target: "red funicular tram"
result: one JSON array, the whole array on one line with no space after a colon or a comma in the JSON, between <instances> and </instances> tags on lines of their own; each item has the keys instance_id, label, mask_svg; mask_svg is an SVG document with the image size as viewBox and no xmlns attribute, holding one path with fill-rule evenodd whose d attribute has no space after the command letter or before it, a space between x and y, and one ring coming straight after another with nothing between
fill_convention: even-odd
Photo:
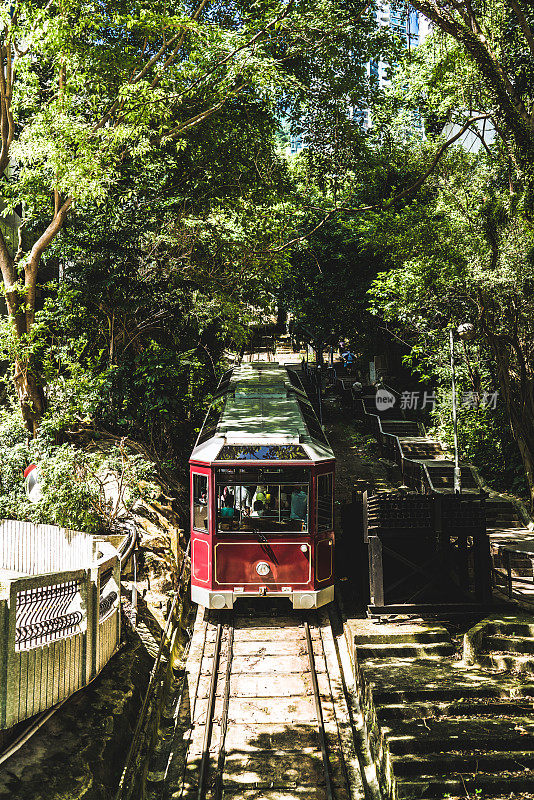
<instances>
[{"instance_id":1,"label":"red funicular tram","mask_svg":"<svg viewBox=\"0 0 534 800\"><path fill-rule=\"evenodd\" d=\"M256 362L242 365L224 375L190 459L191 506L192 599L205 607L218 609L231 608L239 596L287 596L296 608L315 608L330 602L334 596L334 551L333 510L335 457L296 372L272 362Z\"/></svg>"}]
</instances>

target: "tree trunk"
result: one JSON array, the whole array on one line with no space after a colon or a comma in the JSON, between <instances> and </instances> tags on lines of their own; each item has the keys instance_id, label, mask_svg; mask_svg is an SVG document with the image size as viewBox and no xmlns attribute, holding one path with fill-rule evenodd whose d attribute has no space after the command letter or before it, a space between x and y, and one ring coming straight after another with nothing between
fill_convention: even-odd
<instances>
[{"instance_id":1,"label":"tree trunk","mask_svg":"<svg viewBox=\"0 0 534 800\"><path fill-rule=\"evenodd\" d=\"M14 383L22 414L25 424L29 431L34 435L36 434L39 422L43 415L45 408L45 401L43 389L38 379L31 370L31 367L26 363L16 360L15 364Z\"/></svg>"},{"instance_id":2,"label":"tree trunk","mask_svg":"<svg viewBox=\"0 0 534 800\"><path fill-rule=\"evenodd\" d=\"M37 279L41 256L59 232L72 205L72 198L68 198L64 201L57 195L53 219L44 232L34 244L24 269L24 274L20 275L18 266L8 249L3 235L0 230L0 270L4 285L7 308L13 327L15 339L21 344L19 355L15 357L14 368L14 383L23 418L28 429L34 436L45 410L45 398L42 385L34 369L29 356L24 356L25 338L30 332L35 320ZM24 289L20 287L24 279Z\"/></svg>"},{"instance_id":3,"label":"tree trunk","mask_svg":"<svg viewBox=\"0 0 534 800\"><path fill-rule=\"evenodd\" d=\"M530 500L530 510L534 512L534 446L532 426L531 424L528 429L517 421L512 420L512 431L519 448L528 484Z\"/></svg>"},{"instance_id":4,"label":"tree trunk","mask_svg":"<svg viewBox=\"0 0 534 800\"><path fill-rule=\"evenodd\" d=\"M512 344L504 337L495 335L486 328L486 334L490 343L495 359L500 390L506 406L507 414L514 439L518 445L528 485L531 511L534 511L534 412L533 379L527 372L527 364L523 361L522 369L511 363L511 351L517 353L518 343ZM519 373L514 377L515 370Z\"/></svg>"},{"instance_id":5,"label":"tree trunk","mask_svg":"<svg viewBox=\"0 0 534 800\"><path fill-rule=\"evenodd\" d=\"M42 386L29 360L29 356L24 354L25 343L24 338L29 332L34 319L35 307L35 290L36 268L34 275L34 280L29 282L26 274L26 288L21 290L15 262L9 252L0 231L0 267L4 285L7 310L13 326L13 332L16 342L21 344L19 351L14 360L14 372L13 379L23 418L27 428L34 436L45 409L45 400Z\"/></svg>"}]
</instances>

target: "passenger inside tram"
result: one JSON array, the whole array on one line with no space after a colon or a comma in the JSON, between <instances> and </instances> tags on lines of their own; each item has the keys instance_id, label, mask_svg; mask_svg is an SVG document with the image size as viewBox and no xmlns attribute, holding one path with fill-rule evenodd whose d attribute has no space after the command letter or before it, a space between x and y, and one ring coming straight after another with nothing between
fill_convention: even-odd
<instances>
[{"instance_id":1,"label":"passenger inside tram","mask_svg":"<svg viewBox=\"0 0 534 800\"><path fill-rule=\"evenodd\" d=\"M268 531L307 531L309 489L308 484L289 484L246 484L220 486L218 492L218 529L225 532L230 531L257 530Z\"/></svg>"}]
</instances>

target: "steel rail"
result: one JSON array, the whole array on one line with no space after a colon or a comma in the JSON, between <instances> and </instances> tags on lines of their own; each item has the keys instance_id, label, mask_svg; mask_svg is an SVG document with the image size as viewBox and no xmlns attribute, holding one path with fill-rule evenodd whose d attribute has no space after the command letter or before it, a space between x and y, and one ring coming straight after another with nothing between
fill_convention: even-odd
<instances>
[{"instance_id":1,"label":"steel rail","mask_svg":"<svg viewBox=\"0 0 534 800\"><path fill-rule=\"evenodd\" d=\"M225 744L228 725L228 715L230 696L230 685L233 655L234 627L233 620L231 620L228 625L227 661L226 665L225 686L221 720L220 743L213 793L214 800L222 800L223 794L223 774L226 755L226 748Z\"/></svg>"},{"instance_id":2,"label":"steel rail","mask_svg":"<svg viewBox=\"0 0 534 800\"><path fill-rule=\"evenodd\" d=\"M207 707L203 741L203 749L199 775L197 800L203 800L206 793L206 786L210 756L210 747L211 735L216 698L216 693L223 625L220 621L217 626L217 630L209 694Z\"/></svg>"},{"instance_id":3,"label":"steel rail","mask_svg":"<svg viewBox=\"0 0 534 800\"><path fill-rule=\"evenodd\" d=\"M322 755L327 800L334 800L333 790L330 773L330 765L327 748L323 716L313 649L313 645L308 621L304 620L304 625L308 654L311 677L315 703L319 738Z\"/></svg>"}]
</instances>

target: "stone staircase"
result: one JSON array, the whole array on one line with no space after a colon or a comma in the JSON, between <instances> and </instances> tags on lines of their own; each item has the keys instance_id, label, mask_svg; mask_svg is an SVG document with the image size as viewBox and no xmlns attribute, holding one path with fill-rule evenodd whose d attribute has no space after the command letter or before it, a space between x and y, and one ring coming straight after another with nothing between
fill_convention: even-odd
<instances>
[{"instance_id":1,"label":"stone staircase","mask_svg":"<svg viewBox=\"0 0 534 800\"><path fill-rule=\"evenodd\" d=\"M478 665L516 674L534 675L534 618L526 618L496 619L488 622L478 631L471 635L472 642L464 642L464 655L465 659Z\"/></svg>"},{"instance_id":2,"label":"stone staircase","mask_svg":"<svg viewBox=\"0 0 534 800\"><path fill-rule=\"evenodd\" d=\"M360 633L354 636L355 651L358 661L384 658L402 658L435 657L448 656L454 654L454 647L446 630L440 626L405 626L399 627L376 625L370 634ZM380 628L385 629L382 635L378 632Z\"/></svg>"},{"instance_id":3,"label":"stone staircase","mask_svg":"<svg viewBox=\"0 0 534 800\"><path fill-rule=\"evenodd\" d=\"M511 501L499 498L489 498L486 502L486 517L488 529L524 529L525 525L514 503Z\"/></svg>"},{"instance_id":4,"label":"stone staircase","mask_svg":"<svg viewBox=\"0 0 534 800\"><path fill-rule=\"evenodd\" d=\"M430 439L427 437L412 437L408 438L402 435L401 442L402 451L405 458L420 460L433 460L431 459L443 460L444 456L444 450L439 441Z\"/></svg>"},{"instance_id":5,"label":"stone staircase","mask_svg":"<svg viewBox=\"0 0 534 800\"><path fill-rule=\"evenodd\" d=\"M398 463L406 477L407 482L419 482L422 476L421 463L427 468L429 488L434 491L444 493L452 493L454 489L454 465L450 455L444 451L440 442L425 435L423 426L416 421L406 419L404 412L393 407L381 411L377 407L374 394L366 394L364 397L354 397L355 406L372 420L371 425L388 452ZM476 472L470 465L464 464L461 468L462 493L478 493L482 488ZM398 447L394 439L389 437L398 437Z\"/></svg>"},{"instance_id":6,"label":"stone staircase","mask_svg":"<svg viewBox=\"0 0 534 800\"><path fill-rule=\"evenodd\" d=\"M446 630L437 625L416 624L368 625L365 634L363 620L354 637L357 680L372 751L377 766L383 798L403 800L482 797L487 798L523 798L534 786L534 681L459 661ZM527 639L524 623L519 623L510 639ZM502 636L497 632L487 636Z\"/></svg>"},{"instance_id":7,"label":"stone staircase","mask_svg":"<svg viewBox=\"0 0 534 800\"><path fill-rule=\"evenodd\" d=\"M443 459L438 461L437 460L426 464L431 484L431 488L437 491L443 491L452 492L454 489L454 462ZM460 469L461 471L461 484L462 492L479 492L481 488L472 467L468 465L462 465Z\"/></svg>"},{"instance_id":8,"label":"stone staircase","mask_svg":"<svg viewBox=\"0 0 534 800\"><path fill-rule=\"evenodd\" d=\"M419 437L422 439L426 439L426 437L421 437L421 429L418 422L406 420L392 420L386 419L382 421L382 432L401 437Z\"/></svg>"},{"instance_id":9,"label":"stone staircase","mask_svg":"<svg viewBox=\"0 0 534 800\"><path fill-rule=\"evenodd\" d=\"M365 396L361 398L363 407L366 414L372 414L379 415L381 419L387 420L396 423L405 421L403 412L393 407L379 411L377 407L374 394L373 396Z\"/></svg>"}]
</instances>

